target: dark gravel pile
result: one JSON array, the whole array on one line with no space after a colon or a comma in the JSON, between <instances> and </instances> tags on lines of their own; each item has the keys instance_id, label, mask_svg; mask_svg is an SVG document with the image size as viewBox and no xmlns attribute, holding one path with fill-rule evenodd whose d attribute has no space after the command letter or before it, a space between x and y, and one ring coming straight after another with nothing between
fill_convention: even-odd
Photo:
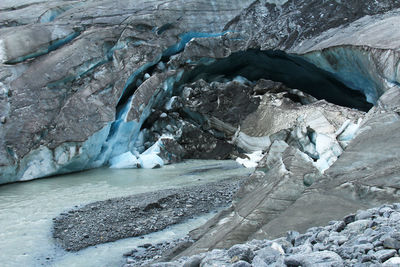
<instances>
[{"instance_id":1,"label":"dark gravel pile","mask_svg":"<svg viewBox=\"0 0 400 267\"><path fill-rule=\"evenodd\" d=\"M227 250L215 250L190 257L182 258L175 262L155 263L150 266L159 267L197 266L208 267L212 266L251 267L282 266L295 267L299 266L306 267L321 266L325 267L352 266L364 267L375 266L400 266L400 258L399 254L400 244L400 204L384 205L380 207L362 211L347 216L341 221L333 221L324 227L313 227L303 234L291 231L284 237L274 240L254 240L244 244L238 244Z\"/></svg>"},{"instance_id":2,"label":"dark gravel pile","mask_svg":"<svg viewBox=\"0 0 400 267\"><path fill-rule=\"evenodd\" d=\"M126 263L123 267L147 266L153 262L158 261L163 261L171 255L177 254L186 248L194 242L189 236L183 238L161 243L153 244L148 243L140 246L124 254L123 256L126 257Z\"/></svg>"},{"instance_id":3,"label":"dark gravel pile","mask_svg":"<svg viewBox=\"0 0 400 267\"><path fill-rule=\"evenodd\" d=\"M53 236L61 246L63 248L68 251L77 251L86 247L130 237L135 237L162 230L171 225L183 222L185 220L211 211L218 208L227 206L231 203L232 197L239 187L240 182L240 178L235 177L221 181L197 186L165 190L126 197L111 199L105 201L95 202L76 209L71 210L53 219Z\"/></svg>"}]
</instances>

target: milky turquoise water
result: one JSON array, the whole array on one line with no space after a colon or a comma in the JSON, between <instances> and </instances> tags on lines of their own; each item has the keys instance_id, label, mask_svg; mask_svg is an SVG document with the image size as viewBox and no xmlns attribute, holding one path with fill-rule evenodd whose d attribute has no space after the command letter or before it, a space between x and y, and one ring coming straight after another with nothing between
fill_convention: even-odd
<instances>
[{"instance_id":1,"label":"milky turquoise water","mask_svg":"<svg viewBox=\"0 0 400 267\"><path fill-rule=\"evenodd\" d=\"M182 237L190 230L199 226L214 214L209 214L180 225L173 226L161 232L148 235L143 239L137 238L132 238L85 249L79 252L65 252L57 246L51 236L52 219L63 211L95 201L164 189L200 184L216 181L237 175L246 176L250 173L251 169L242 168L232 161L200 161L196 160L173 165L169 165L159 169L112 169L104 168L55 177L0 186L0 266L88 266L120 266L123 253L128 251L137 245L150 242L154 243Z\"/></svg>"}]
</instances>

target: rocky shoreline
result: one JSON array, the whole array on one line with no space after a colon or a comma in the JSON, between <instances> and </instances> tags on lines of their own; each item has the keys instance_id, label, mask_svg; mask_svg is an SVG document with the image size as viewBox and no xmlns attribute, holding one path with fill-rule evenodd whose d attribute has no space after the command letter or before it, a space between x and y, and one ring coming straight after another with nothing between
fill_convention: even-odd
<instances>
[{"instance_id":1,"label":"rocky shoreline","mask_svg":"<svg viewBox=\"0 0 400 267\"><path fill-rule=\"evenodd\" d=\"M400 217L400 203L383 205L379 207L366 210L360 210L353 214L349 214L339 221L331 221L327 226L315 227L310 228L303 234L293 231L289 231L286 236L272 240L255 240L242 244L235 245L228 249L217 249L189 257L184 257L172 262L154 263L149 266L157 267L200 266L204 267L219 266L241 267L286 266L311 266L400 266L400 227L399 223ZM128 264L132 257L128 257L126 266L142 266Z\"/></svg>"},{"instance_id":2,"label":"rocky shoreline","mask_svg":"<svg viewBox=\"0 0 400 267\"><path fill-rule=\"evenodd\" d=\"M124 253L125 261L124 267L147 266L156 262L164 262L172 259L176 255L187 247L195 241L188 236L178 239L160 243L154 244L147 243L137 247L128 252Z\"/></svg>"},{"instance_id":3,"label":"rocky shoreline","mask_svg":"<svg viewBox=\"0 0 400 267\"><path fill-rule=\"evenodd\" d=\"M90 246L113 241L125 238L140 236L165 229L168 226L183 222L192 217L207 213L219 208L226 207L231 203L233 195L238 189L241 183L241 177L233 177L220 181L196 186L164 190L125 197L112 199L91 203L82 207L68 211L53 219L53 236L57 241L61 247L68 251L77 251Z\"/></svg>"}]
</instances>

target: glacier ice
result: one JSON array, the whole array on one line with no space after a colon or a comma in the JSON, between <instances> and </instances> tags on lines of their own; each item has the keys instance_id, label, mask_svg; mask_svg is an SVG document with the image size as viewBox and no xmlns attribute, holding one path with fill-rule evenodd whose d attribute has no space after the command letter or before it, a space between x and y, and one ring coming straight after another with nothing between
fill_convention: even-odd
<instances>
[{"instance_id":1,"label":"glacier ice","mask_svg":"<svg viewBox=\"0 0 400 267\"><path fill-rule=\"evenodd\" d=\"M50 150L46 147L41 146L36 152L34 156L33 160L29 161L27 165L27 167L22 176L21 181L29 180L42 176L44 172L50 174L56 171L56 168L52 159L52 154Z\"/></svg>"},{"instance_id":2,"label":"glacier ice","mask_svg":"<svg viewBox=\"0 0 400 267\"><path fill-rule=\"evenodd\" d=\"M171 111L174 105L178 99L178 97L176 96L172 96L174 97L171 97L167 103L165 105L165 109L169 111L170 109Z\"/></svg>"},{"instance_id":3,"label":"glacier ice","mask_svg":"<svg viewBox=\"0 0 400 267\"><path fill-rule=\"evenodd\" d=\"M271 142L269 136L257 137L253 137L246 134L238 131L233 138L232 142L236 145L241 148L247 152L252 152L261 151L265 149L271 145Z\"/></svg>"},{"instance_id":4,"label":"glacier ice","mask_svg":"<svg viewBox=\"0 0 400 267\"><path fill-rule=\"evenodd\" d=\"M120 168L118 169L127 168L137 168L139 163L139 161L131 152L127 152L112 158L109 160L110 164L110 168Z\"/></svg>"},{"instance_id":5,"label":"glacier ice","mask_svg":"<svg viewBox=\"0 0 400 267\"><path fill-rule=\"evenodd\" d=\"M117 157L127 152L134 153L138 159L138 166L145 168L149 168L160 167L164 165L163 160L158 155L160 152L160 141L157 142L151 147L141 154L139 155L143 148L143 144L145 136L145 132L140 130L141 126L150 114L153 106L165 100L171 93L175 82L181 79L182 71L175 76L168 78L161 87L161 90L156 90L153 96L144 107L140 116L139 121L127 121L128 114L132 106L132 102L135 96L136 95L131 96L117 115L117 120L113 123L108 137L98 158L104 163L108 162L113 165L109 159Z\"/></svg>"},{"instance_id":6,"label":"glacier ice","mask_svg":"<svg viewBox=\"0 0 400 267\"><path fill-rule=\"evenodd\" d=\"M344 123L336 133L339 144L344 148L346 148L349 144L351 140L355 138L361 125L362 120L361 118L356 122L358 123L354 123L349 120Z\"/></svg>"},{"instance_id":7,"label":"glacier ice","mask_svg":"<svg viewBox=\"0 0 400 267\"><path fill-rule=\"evenodd\" d=\"M339 47L335 48L332 48L321 51L313 52L305 55L304 58L316 66L331 73L339 80L351 88L361 92L365 95L368 102L375 104L377 100L382 93L379 88L378 80L371 64L372 64L366 53L356 48L353 49L345 47ZM333 66L331 62L337 62Z\"/></svg>"},{"instance_id":8,"label":"glacier ice","mask_svg":"<svg viewBox=\"0 0 400 267\"><path fill-rule=\"evenodd\" d=\"M161 167L165 164L164 163L163 159L158 155L161 151L160 147L162 144L161 140L162 136L160 139L144 152L139 156L139 163L140 167L147 169L158 168L156 167Z\"/></svg>"},{"instance_id":9,"label":"glacier ice","mask_svg":"<svg viewBox=\"0 0 400 267\"><path fill-rule=\"evenodd\" d=\"M139 165L143 168L147 169L151 169L159 167L161 167L165 164L164 163L161 157L154 153L155 154L144 154L140 155L139 160Z\"/></svg>"},{"instance_id":10,"label":"glacier ice","mask_svg":"<svg viewBox=\"0 0 400 267\"><path fill-rule=\"evenodd\" d=\"M159 140L149 148L137 157L129 151L114 157L109 160L110 168L141 168L150 169L160 167L164 165L163 159L159 155L160 151L161 141Z\"/></svg>"},{"instance_id":11,"label":"glacier ice","mask_svg":"<svg viewBox=\"0 0 400 267\"><path fill-rule=\"evenodd\" d=\"M224 31L226 32L216 33L195 32L188 32L180 35L180 42L170 47L163 52L163 57L168 57L176 54L180 52L185 48L186 44L190 42L193 38L203 38L218 37L223 35L229 32L230 31Z\"/></svg>"},{"instance_id":12,"label":"glacier ice","mask_svg":"<svg viewBox=\"0 0 400 267\"><path fill-rule=\"evenodd\" d=\"M246 158L242 158L238 157L235 161L247 168L253 168L257 167L258 163L263 157L264 156L261 150L257 151L253 151L255 152L248 154L244 154L248 157Z\"/></svg>"},{"instance_id":13,"label":"glacier ice","mask_svg":"<svg viewBox=\"0 0 400 267\"><path fill-rule=\"evenodd\" d=\"M75 171L79 171L91 168L100 167L102 163L95 160L98 154L100 153L102 145L106 140L110 127L109 123L102 129L90 137L83 143L74 143L76 142L65 143L52 150L45 146L41 146L37 149L32 151L20 161L20 168L17 175L20 181L29 180L53 175L66 173ZM17 170L9 170L5 169L5 173L14 172Z\"/></svg>"},{"instance_id":14,"label":"glacier ice","mask_svg":"<svg viewBox=\"0 0 400 267\"><path fill-rule=\"evenodd\" d=\"M360 118L357 123L354 123L350 121L344 128L343 132L341 132L338 136L338 140L341 141L348 141L352 140L355 136L357 132L360 127L361 123L362 120Z\"/></svg>"}]
</instances>

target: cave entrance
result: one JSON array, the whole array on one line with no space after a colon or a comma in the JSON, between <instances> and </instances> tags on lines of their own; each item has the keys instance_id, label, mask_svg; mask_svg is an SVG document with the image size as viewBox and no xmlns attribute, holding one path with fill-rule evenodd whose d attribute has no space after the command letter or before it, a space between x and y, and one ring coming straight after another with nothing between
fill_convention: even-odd
<instances>
[{"instance_id":1,"label":"cave entrance","mask_svg":"<svg viewBox=\"0 0 400 267\"><path fill-rule=\"evenodd\" d=\"M281 51L270 51L248 50L234 53L227 58L219 59L210 64L197 66L191 71L187 72L182 79L182 83L189 83L199 79L203 79L208 82L216 81L222 78L231 80L238 76L242 76L251 81L256 81L262 78L279 82L281 82L290 88L298 89L318 99L324 99L329 102L335 104L364 111L368 111L373 105L366 101L365 95L359 91L352 89L334 77L334 75L319 68L298 56L289 55Z\"/></svg>"}]
</instances>

